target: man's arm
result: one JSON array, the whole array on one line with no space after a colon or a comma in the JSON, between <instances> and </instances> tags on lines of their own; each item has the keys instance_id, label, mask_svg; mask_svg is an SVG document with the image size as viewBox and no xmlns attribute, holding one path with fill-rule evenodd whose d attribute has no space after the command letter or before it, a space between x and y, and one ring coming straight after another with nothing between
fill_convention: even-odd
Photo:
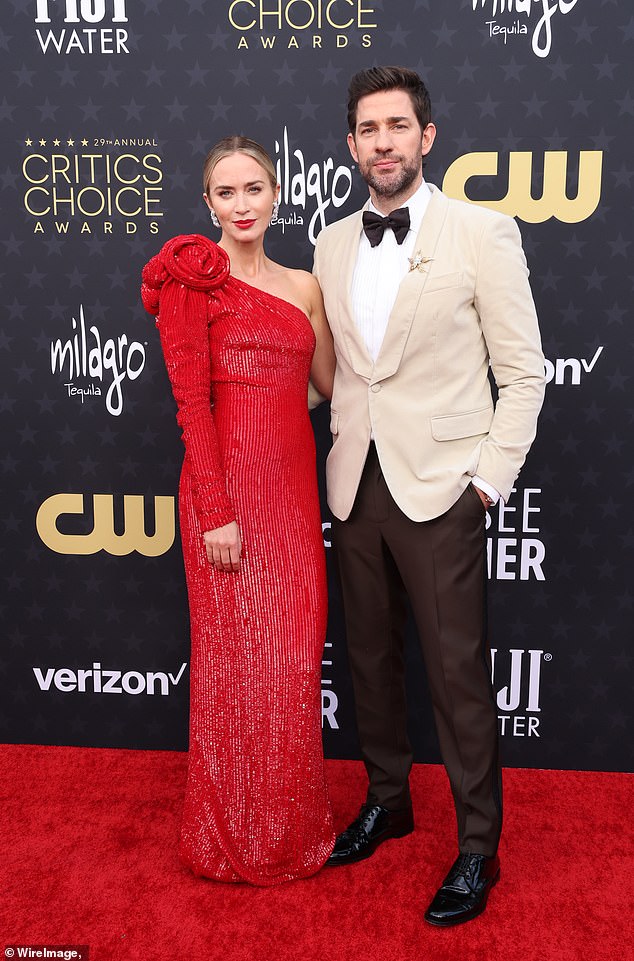
<instances>
[{"instance_id":1,"label":"man's arm","mask_svg":"<svg viewBox=\"0 0 634 961\"><path fill-rule=\"evenodd\" d=\"M491 367L498 389L498 399L490 431L482 446L476 475L494 488L506 501L536 433L537 418L543 402L545 386L544 362L536 312L528 280L528 271L518 228L512 217L496 216L487 219L481 238L475 289L475 302L489 354Z\"/></svg>"}]
</instances>

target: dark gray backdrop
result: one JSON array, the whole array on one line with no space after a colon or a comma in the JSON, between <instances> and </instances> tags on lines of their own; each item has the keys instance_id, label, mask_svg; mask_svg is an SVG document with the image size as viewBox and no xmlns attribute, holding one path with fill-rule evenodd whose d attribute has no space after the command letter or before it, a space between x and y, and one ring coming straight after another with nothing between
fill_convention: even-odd
<instances>
[{"instance_id":1,"label":"dark gray backdrop","mask_svg":"<svg viewBox=\"0 0 634 961\"><path fill-rule=\"evenodd\" d=\"M269 255L293 266L312 266L312 240L322 225L353 211L366 197L346 147L345 90L351 73L374 63L402 63L417 69L429 84L439 133L425 175L454 195L496 205L518 217L529 260L550 378L539 434L507 510L491 514L491 634L505 762L510 765L621 770L631 766L632 494L631 211L634 17L619 0L526 3L350 0L13 0L3 6L0 44L6 76L0 105L4 307L0 339L3 373L0 400L4 436L2 522L4 640L1 660L3 739L9 742L185 749L187 744L188 638L186 595L173 508L182 451L156 331L139 303L141 266L175 233L213 232L201 199L200 171L207 149L222 136L239 131L264 143L279 164L283 200L279 222L269 230ZM355 757L357 749L333 552L328 545L332 612L323 673L324 737L329 757ZM438 760L418 652L410 636L412 733L418 760ZM314 413L322 485L329 438L325 408ZM325 541L329 545L328 513L324 503Z\"/></svg>"}]
</instances>

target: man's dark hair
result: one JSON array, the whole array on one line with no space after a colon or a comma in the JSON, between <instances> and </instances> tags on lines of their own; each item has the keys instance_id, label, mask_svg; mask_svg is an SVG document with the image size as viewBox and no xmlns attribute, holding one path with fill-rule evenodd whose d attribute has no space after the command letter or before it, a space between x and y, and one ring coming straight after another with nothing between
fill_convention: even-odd
<instances>
[{"instance_id":1,"label":"man's dark hair","mask_svg":"<svg viewBox=\"0 0 634 961\"><path fill-rule=\"evenodd\" d=\"M350 132L354 135L356 128L356 119L358 102L363 97L373 93L397 89L401 89L409 94L416 117L422 130L431 122L431 102L427 88L416 72L402 66L380 66L366 69L355 74L351 79L348 91L348 104L347 117Z\"/></svg>"}]
</instances>

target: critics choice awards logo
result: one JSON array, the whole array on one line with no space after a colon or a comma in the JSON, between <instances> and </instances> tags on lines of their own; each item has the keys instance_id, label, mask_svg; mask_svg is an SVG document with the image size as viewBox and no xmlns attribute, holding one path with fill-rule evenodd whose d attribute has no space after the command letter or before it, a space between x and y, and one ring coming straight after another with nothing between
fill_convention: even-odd
<instances>
[{"instance_id":1,"label":"critics choice awards logo","mask_svg":"<svg viewBox=\"0 0 634 961\"><path fill-rule=\"evenodd\" d=\"M485 17L490 17L485 22L490 38L500 39L506 44L510 38L530 36L533 53L540 58L546 58L551 53L553 33L553 21L571 12L579 0L502 0L472 0L473 10L480 12ZM497 20L499 15L506 15L502 23Z\"/></svg>"},{"instance_id":2,"label":"critics choice awards logo","mask_svg":"<svg viewBox=\"0 0 634 961\"><path fill-rule=\"evenodd\" d=\"M36 0L35 33L42 53L56 55L79 54L129 54L127 29L120 25L129 23L126 12L127 0Z\"/></svg>"},{"instance_id":3,"label":"critics choice awards logo","mask_svg":"<svg viewBox=\"0 0 634 961\"><path fill-rule=\"evenodd\" d=\"M378 26L376 13L371 0L231 0L227 5L227 18L230 26L239 36L235 47L241 50L256 49L271 50L275 48L296 49L307 46L317 49L345 49L353 36L364 49L372 46L372 33Z\"/></svg>"},{"instance_id":4,"label":"critics choice awards logo","mask_svg":"<svg viewBox=\"0 0 634 961\"><path fill-rule=\"evenodd\" d=\"M28 136L24 142L27 151L21 167L24 187L23 202L25 211L34 222L33 233L42 235L53 232L63 236L73 231L89 235L97 231L106 238L124 230L127 235L136 233L140 224L151 234L158 234L163 181L162 157L153 149L157 146L155 138L47 138L34 139Z\"/></svg>"},{"instance_id":5,"label":"critics choice awards logo","mask_svg":"<svg viewBox=\"0 0 634 961\"><path fill-rule=\"evenodd\" d=\"M33 234L44 234L54 231L59 235L68 233L71 226L82 234L91 234L96 230L106 237L125 225L125 234L135 234L140 223L152 234L158 233L163 179L162 157L151 148L157 146L154 138L98 138L75 140L72 136L63 140L57 137L34 140L28 136L24 142L27 152L22 163L22 175L24 179L24 210L34 221Z\"/></svg>"}]
</instances>

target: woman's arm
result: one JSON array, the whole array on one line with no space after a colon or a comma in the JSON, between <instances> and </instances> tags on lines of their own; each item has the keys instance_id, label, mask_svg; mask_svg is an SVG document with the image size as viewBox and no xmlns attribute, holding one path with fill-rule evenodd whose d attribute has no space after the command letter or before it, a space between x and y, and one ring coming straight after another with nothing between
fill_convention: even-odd
<instances>
[{"instance_id":1,"label":"woman's arm","mask_svg":"<svg viewBox=\"0 0 634 961\"><path fill-rule=\"evenodd\" d=\"M227 494L224 471L211 408L211 378L208 333L208 294L191 289L170 279L162 288L159 314L157 320L165 362L178 410L177 421L182 430L188 468L192 478L192 490L195 510L202 532L225 526L235 519L235 512Z\"/></svg>"},{"instance_id":2,"label":"woman's arm","mask_svg":"<svg viewBox=\"0 0 634 961\"><path fill-rule=\"evenodd\" d=\"M316 345L311 368L310 379L312 384L325 398L330 399L332 395L335 366L335 356L332 335L326 318L322 294L317 279L313 275L306 273L307 292L309 296L309 318L316 337Z\"/></svg>"},{"instance_id":3,"label":"woman's arm","mask_svg":"<svg viewBox=\"0 0 634 961\"><path fill-rule=\"evenodd\" d=\"M219 570L236 571L240 568L241 539L233 508L228 499L211 406L211 382L207 319L208 299L206 294L170 284L163 292L158 325L167 369L178 408L177 420L182 430L188 464L192 475L194 502L197 516L203 530L203 538L209 562Z\"/></svg>"},{"instance_id":4,"label":"woman's arm","mask_svg":"<svg viewBox=\"0 0 634 961\"><path fill-rule=\"evenodd\" d=\"M196 235L174 237L143 269L142 297L146 309L155 316L166 366L178 410L177 417L186 451L186 461L191 480L193 504L209 562L220 570L239 570L241 545L235 511L227 493L225 474L213 416L211 398L211 362L209 344L209 328L212 310L210 294L216 280L223 283L228 277L228 260L210 240ZM216 273L210 277L210 258L215 258Z\"/></svg>"}]
</instances>

